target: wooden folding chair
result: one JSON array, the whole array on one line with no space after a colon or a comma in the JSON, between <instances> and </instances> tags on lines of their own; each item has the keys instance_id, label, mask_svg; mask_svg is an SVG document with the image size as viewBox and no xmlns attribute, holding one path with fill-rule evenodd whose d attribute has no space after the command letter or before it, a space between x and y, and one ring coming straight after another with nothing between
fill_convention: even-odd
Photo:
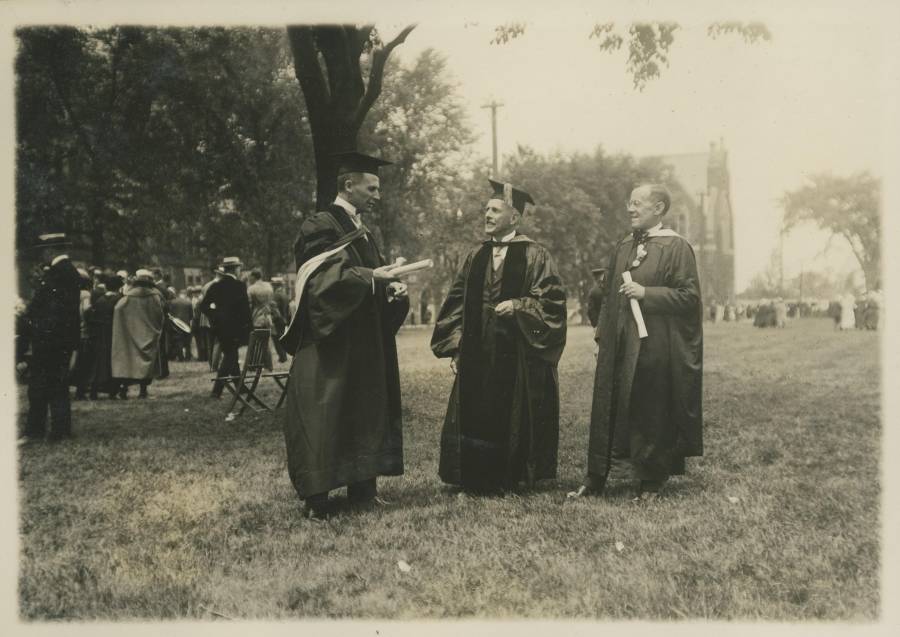
<instances>
[{"instance_id":1,"label":"wooden folding chair","mask_svg":"<svg viewBox=\"0 0 900 637\"><path fill-rule=\"evenodd\" d=\"M275 408L276 409L280 408L283 404L287 395L287 389L290 373L291 372L274 372L261 375L264 377L273 379L279 387L281 391L280 396Z\"/></svg>"},{"instance_id":2,"label":"wooden folding chair","mask_svg":"<svg viewBox=\"0 0 900 637\"><path fill-rule=\"evenodd\" d=\"M232 393L233 397L227 412L231 419L231 414L238 415L242 414L247 407L257 411L262 409L271 411L270 407L255 394L257 388L264 369L265 354L268 347L269 335L269 328L253 329L250 335L243 367L239 376L229 376L213 379L224 382L224 387ZM238 401L242 403L239 411L235 413L234 409Z\"/></svg>"}]
</instances>

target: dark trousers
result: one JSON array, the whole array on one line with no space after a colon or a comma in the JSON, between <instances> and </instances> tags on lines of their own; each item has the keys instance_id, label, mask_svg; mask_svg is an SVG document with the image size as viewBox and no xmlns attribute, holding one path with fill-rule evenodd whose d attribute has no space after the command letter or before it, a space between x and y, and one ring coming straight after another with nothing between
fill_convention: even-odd
<instances>
[{"instance_id":1,"label":"dark trousers","mask_svg":"<svg viewBox=\"0 0 900 637\"><path fill-rule=\"evenodd\" d=\"M240 369L238 357L239 344L234 340L229 342L220 342L222 354L222 359L217 374L217 378L240 375ZM217 380L214 384L213 390L213 394L220 397L224 388L224 381Z\"/></svg>"},{"instance_id":2,"label":"dark trousers","mask_svg":"<svg viewBox=\"0 0 900 637\"><path fill-rule=\"evenodd\" d=\"M169 356L170 360L189 361L192 359L191 344L191 335L180 332L171 333L171 341L172 345L170 354Z\"/></svg>"},{"instance_id":3,"label":"dark trousers","mask_svg":"<svg viewBox=\"0 0 900 637\"><path fill-rule=\"evenodd\" d=\"M24 435L36 439L43 438L45 432L48 407L50 412L50 439L64 438L71 434L71 413L68 386L69 363L71 356L71 350L57 347L34 344L31 362L30 377L28 392L29 408Z\"/></svg>"}]
</instances>

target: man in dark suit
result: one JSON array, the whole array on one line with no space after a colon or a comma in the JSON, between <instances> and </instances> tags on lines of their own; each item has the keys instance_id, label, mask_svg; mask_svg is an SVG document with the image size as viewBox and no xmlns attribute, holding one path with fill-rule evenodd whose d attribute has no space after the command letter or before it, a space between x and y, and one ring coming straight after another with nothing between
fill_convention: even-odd
<instances>
[{"instance_id":1,"label":"man in dark suit","mask_svg":"<svg viewBox=\"0 0 900 637\"><path fill-rule=\"evenodd\" d=\"M72 352L78 347L80 339L79 301L80 297L80 276L65 251L70 245L63 232L40 235L35 248L40 251L40 260L49 266L23 317L23 328L32 348L30 379L28 392L29 408L23 439L28 442L44 438L48 406L51 418L49 440L55 441L71 437L71 414L67 380Z\"/></svg>"},{"instance_id":2,"label":"man in dark suit","mask_svg":"<svg viewBox=\"0 0 900 637\"><path fill-rule=\"evenodd\" d=\"M222 361L218 369L218 378L239 375L238 348L247 344L251 325L250 305L245 284L239 279L242 265L239 257L226 257L216 272L221 275L221 279L213 283L209 288L200 304L200 309L210 320L212 333L219 342L222 352ZM211 397L220 398L224 387L224 381L215 381Z\"/></svg>"}]
</instances>

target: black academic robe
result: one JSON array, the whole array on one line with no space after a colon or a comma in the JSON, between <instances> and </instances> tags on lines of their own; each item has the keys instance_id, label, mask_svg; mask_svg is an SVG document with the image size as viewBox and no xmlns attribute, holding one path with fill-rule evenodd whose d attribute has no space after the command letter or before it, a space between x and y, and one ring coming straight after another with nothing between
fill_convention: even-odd
<instances>
[{"instance_id":1,"label":"black academic robe","mask_svg":"<svg viewBox=\"0 0 900 637\"><path fill-rule=\"evenodd\" d=\"M439 358L459 355L458 371L450 396L441 437L440 477L444 482L474 489L514 488L521 480L530 486L536 480L556 477L559 426L559 397L557 365L566 341L566 296L556 265L546 249L521 234L511 240L502 267L495 273L492 268L492 248L488 243L472 251L467 257L440 310L431 341L432 350ZM512 300L515 310L511 317L497 317L493 308L503 300Z\"/></svg>"},{"instance_id":2,"label":"black academic robe","mask_svg":"<svg viewBox=\"0 0 900 637\"><path fill-rule=\"evenodd\" d=\"M664 231L675 236L652 236L646 243L647 257L633 268L636 249L631 235L619 242L611 258L607 297L603 305L596 335L599 346L591 417L588 462L588 483L597 484L615 467L611 477L656 480L683 473L685 457L702 455L702 308L696 262L690 243L670 231ZM639 338L628 299L618 292L625 270L630 270L634 281L646 287L645 297L639 302L648 332L646 339Z\"/></svg>"},{"instance_id":3,"label":"black academic robe","mask_svg":"<svg viewBox=\"0 0 900 637\"><path fill-rule=\"evenodd\" d=\"M373 281L372 270L384 264L371 233L366 233L326 260L308 279L292 325L282 341L293 355L284 420L289 475L298 494L303 498L381 475L400 475L403 471L402 425L399 375L395 337L409 310L408 298L388 302L385 284ZM344 210L335 205L304 220L294 249L298 266L327 250L356 229Z\"/></svg>"}]
</instances>

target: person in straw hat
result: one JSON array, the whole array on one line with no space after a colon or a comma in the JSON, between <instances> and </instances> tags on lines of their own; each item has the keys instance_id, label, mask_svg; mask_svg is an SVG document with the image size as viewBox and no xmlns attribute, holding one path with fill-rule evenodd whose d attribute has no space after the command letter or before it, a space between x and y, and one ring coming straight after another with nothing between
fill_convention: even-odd
<instances>
[{"instance_id":1,"label":"person in straw hat","mask_svg":"<svg viewBox=\"0 0 900 637\"><path fill-rule=\"evenodd\" d=\"M221 349L222 357L217 372L217 377L236 376L240 374L238 355L239 346L247 344L251 327L251 317L246 285L240 279L242 263L238 257L232 256L223 259L216 271L220 278L210 285L199 306L201 312L209 318L211 330ZM211 396L216 399L220 398L224 389L224 381L218 381L214 384Z\"/></svg>"},{"instance_id":2,"label":"person in straw hat","mask_svg":"<svg viewBox=\"0 0 900 637\"><path fill-rule=\"evenodd\" d=\"M127 398L127 385L137 383L140 387L139 398L145 399L149 396L147 389L154 378L160 377L160 358L159 354L160 340L165 320L164 299L155 286L152 271L145 269L138 269L135 274L132 287L117 303L114 310L111 369L113 375L121 384L118 396L122 399Z\"/></svg>"}]
</instances>

